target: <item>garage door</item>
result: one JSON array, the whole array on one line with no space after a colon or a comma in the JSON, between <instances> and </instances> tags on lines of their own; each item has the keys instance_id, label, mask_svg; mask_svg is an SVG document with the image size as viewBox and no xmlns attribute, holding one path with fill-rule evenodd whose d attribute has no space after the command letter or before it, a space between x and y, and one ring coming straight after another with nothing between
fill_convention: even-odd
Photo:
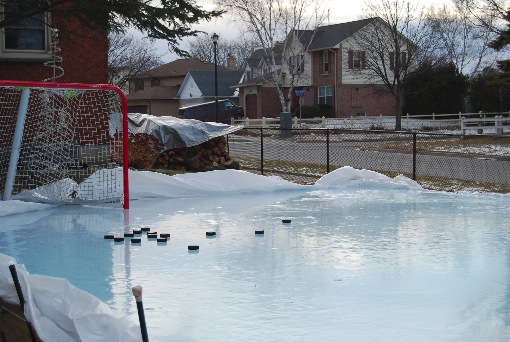
<instances>
[{"instance_id":1,"label":"garage door","mask_svg":"<svg viewBox=\"0 0 510 342\"><path fill-rule=\"evenodd\" d=\"M245 109L246 117L250 118L252 119L257 118L257 95L255 94L250 94L246 96L245 101Z\"/></svg>"}]
</instances>

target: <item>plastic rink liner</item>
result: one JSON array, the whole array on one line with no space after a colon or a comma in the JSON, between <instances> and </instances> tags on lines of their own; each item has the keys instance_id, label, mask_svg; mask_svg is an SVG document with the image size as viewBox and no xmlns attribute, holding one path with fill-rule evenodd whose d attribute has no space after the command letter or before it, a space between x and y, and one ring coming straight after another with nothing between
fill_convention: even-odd
<instances>
[{"instance_id":1,"label":"plastic rink liner","mask_svg":"<svg viewBox=\"0 0 510 342\"><path fill-rule=\"evenodd\" d=\"M25 317L33 326L39 338L45 341L132 341L142 341L140 327L127 317L122 317L115 312L107 305L94 296L73 286L66 279L48 276L30 274L22 264L17 264L14 258L0 253L0 297L7 302L13 304L20 304L9 268L10 265L15 265L25 302L24 311Z\"/></svg>"}]
</instances>

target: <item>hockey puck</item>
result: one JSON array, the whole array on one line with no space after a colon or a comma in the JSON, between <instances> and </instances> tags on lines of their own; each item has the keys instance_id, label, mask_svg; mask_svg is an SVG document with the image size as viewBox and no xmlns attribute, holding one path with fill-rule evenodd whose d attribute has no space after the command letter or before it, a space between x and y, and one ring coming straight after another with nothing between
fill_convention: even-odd
<instances>
[{"instance_id":1,"label":"hockey puck","mask_svg":"<svg viewBox=\"0 0 510 342\"><path fill-rule=\"evenodd\" d=\"M291 220L289 219L282 219L282 223L291 223Z\"/></svg>"},{"instance_id":2,"label":"hockey puck","mask_svg":"<svg viewBox=\"0 0 510 342\"><path fill-rule=\"evenodd\" d=\"M114 237L114 242L122 242L124 241L124 237Z\"/></svg>"},{"instance_id":3,"label":"hockey puck","mask_svg":"<svg viewBox=\"0 0 510 342\"><path fill-rule=\"evenodd\" d=\"M134 237L134 233L124 233L124 237Z\"/></svg>"},{"instance_id":4,"label":"hockey puck","mask_svg":"<svg viewBox=\"0 0 510 342\"><path fill-rule=\"evenodd\" d=\"M206 231L206 236L216 236L216 232L212 231L208 231L207 233Z\"/></svg>"},{"instance_id":5,"label":"hockey puck","mask_svg":"<svg viewBox=\"0 0 510 342\"><path fill-rule=\"evenodd\" d=\"M188 250L199 250L199 246L197 245L189 245L188 248Z\"/></svg>"},{"instance_id":6,"label":"hockey puck","mask_svg":"<svg viewBox=\"0 0 510 342\"><path fill-rule=\"evenodd\" d=\"M114 239L114 235L110 234L106 234L108 235L104 235L104 239Z\"/></svg>"},{"instance_id":7,"label":"hockey puck","mask_svg":"<svg viewBox=\"0 0 510 342\"><path fill-rule=\"evenodd\" d=\"M264 230L256 230L255 233L256 235L260 235L264 234Z\"/></svg>"},{"instance_id":8,"label":"hockey puck","mask_svg":"<svg viewBox=\"0 0 510 342\"><path fill-rule=\"evenodd\" d=\"M132 238L131 241L131 243L141 243L141 238Z\"/></svg>"},{"instance_id":9,"label":"hockey puck","mask_svg":"<svg viewBox=\"0 0 510 342\"><path fill-rule=\"evenodd\" d=\"M150 228L148 227L143 227L139 229L143 232L149 232L150 230Z\"/></svg>"},{"instance_id":10,"label":"hockey puck","mask_svg":"<svg viewBox=\"0 0 510 342\"><path fill-rule=\"evenodd\" d=\"M160 236L162 238L170 238L170 233L161 233Z\"/></svg>"},{"instance_id":11,"label":"hockey puck","mask_svg":"<svg viewBox=\"0 0 510 342\"><path fill-rule=\"evenodd\" d=\"M138 235L142 234L142 230L140 229L135 229L134 231L133 229L133 234Z\"/></svg>"},{"instance_id":12,"label":"hockey puck","mask_svg":"<svg viewBox=\"0 0 510 342\"><path fill-rule=\"evenodd\" d=\"M157 238L157 242L167 242L167 238Z\"/></svg>"}]
</instances>

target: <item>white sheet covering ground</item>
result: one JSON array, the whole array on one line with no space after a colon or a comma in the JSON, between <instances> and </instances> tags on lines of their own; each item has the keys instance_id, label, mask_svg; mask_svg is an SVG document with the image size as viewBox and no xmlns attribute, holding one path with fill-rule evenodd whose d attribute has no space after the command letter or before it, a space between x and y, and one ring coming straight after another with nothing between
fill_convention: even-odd
<instances>
[{"instance_id":1,"label":"white sheet covering ground","mask_svg":"<svg viewBox=\"0 0 510 342\"><path fill-rule=\"evenodd\" d=\"M29 274L23 265L17 265L19 277L26 300L25 315L34 326L39 336L46 341L141 341L140 327L128 318L120 317L105 304L92 295L77 288L64 279L40 275ZM300 185L286 181L278 177L266 177L243 171L229 170L190 174L184 174L170 177L159 173L144 171L130 171L130 199L142 200L146 198L171 197L175 198L246 193L262 193L288 191L312 191L327 188L349 189L370 188L377 188L418 190L422 188L419 184L403 176L398 176L393 179L372 171L343 167L321 178L313 185ZM19 303L8 266L17 262L11 257L0 253L0 297L10 303ZM11 200L0 202L0 216L12 215L30 211L47 209L52 205Z\"/></svg>"}]
</instances>

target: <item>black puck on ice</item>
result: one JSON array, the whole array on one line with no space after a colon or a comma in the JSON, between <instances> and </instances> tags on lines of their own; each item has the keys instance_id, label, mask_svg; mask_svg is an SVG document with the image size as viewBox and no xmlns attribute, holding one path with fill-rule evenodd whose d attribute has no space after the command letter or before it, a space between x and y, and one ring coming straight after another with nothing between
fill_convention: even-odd
<instances>
[{"instance_id":1,"label":"black puck on ice","mask_svg":"<svg viewBox=\"0 0 510 342\"><path fill-rule=\"evenodd\" d=\"M124 237L134 237L134 233L124 233Z\"/></svg>"},{"instance_id":2,"label":"black puck on ice","mask_svg":"<svg viewBox=\"0 0 510 342\"><path fill-rule=\"evenodd\" d=\"M165 237L161 238L157 238L157 242L167 242L167 238Z\"/></svg>"},{"instance_id":3,"label":"black puck on ice","mask_svg":"<svg viewBox=\"0 0 510 342\"><path fill-rule=\"evenodd\" d=\"M264 234L264 230L256 230L255 233L256 235L260 235Z\"/></svg>"},{"instance_id":4,"label":"black puck on ice","mask_svg":"<svg viewBox=\"0 0 510 342\"><path fill-rule=\"evenodd\" d=\"M143 232L149 232L150 230L150 228L148 227L143 227L139 229Z\"/></svg>"},{"instance_id":5,"label":"black puck on ice","mask_svg":"<svg viewBox=\"0 0 510 342\"><path fill-rule=\"evenodd\" d=\"M110 234L106 234L108 235L104 235L104 239L114 239L114 235Z\"/></svg>"},{"instance_id":6,"label":"black puck on ice","mask_svg":"<svg viewBox=\"0 0 510 342\"><path fill-rule=\"evenodd\" d=\"M124 237L114 237L114 242L122 242L124 241Z\"/></svg>"},{"instance_id":7,"label":"black puck on ice","mask_svg":"<svg viewBox=\"0 0 510 342\"><path fill-rule=\"evenodd\" d=\"M147 238L152 239L153 239L157 238L157 234L152 233L148 233L150 234L147 234Z\"/></svg>"},{"instance_id":8,"label":"black puck on ice","mask_svg":"<svg viewBox=\"0 0 510 342\"><path fill-rule=\"evenodd\" d=\"M289 219L282 219L282 223L291 223L291 220Z\"/></svg>"},{"instance_id":9,"label":"black puck on ice","mask_svg":"<svg viewBox=\"0 0 510 342\"><path fill-rule=\"evenodd\" d=\"M141 243L141 238L132 238L131 241L131 243Z\"/></svg>"},{"instance_id":10,"label":"black puck on ice","mask_svg":"<svg viewBox=\"0 0 510 342\"><path fill-rule=\"evenodd\" d=\"M189 245L188 248L188 250L199 250L199 246L197 245Z\"/></svg>"},{"instance_id":11,"label":"black puck on ice","mask_svg":"<svg viewBox=\"0 0 510 342\"><path fill-rule=\"evenodd\" d=\"M170 233L161 233L160 236L162 238L170 238Z\"/></svg>"},{"instance_id":12,"label":"black puck on ice","mask_svg":"<svg viewBox=\"0 0 510 342\"><path fill-rule=\"evenodd\" d=\"M133 234L138 235L142 234L142 230L140 229L134 229L133 232Z\"/></svg>"},{"instance_id":13,"label":"black puck on ice","mask_svg":"<svg viewBox=\"0 0 510 342\"><path fill-rule=\"evenodd\" d=\"M213 236L216 236L216 232L212 231L208 231L207 233L206 231L206 236L211 236L209 237Z\"/></svg>"}]
</instances>

